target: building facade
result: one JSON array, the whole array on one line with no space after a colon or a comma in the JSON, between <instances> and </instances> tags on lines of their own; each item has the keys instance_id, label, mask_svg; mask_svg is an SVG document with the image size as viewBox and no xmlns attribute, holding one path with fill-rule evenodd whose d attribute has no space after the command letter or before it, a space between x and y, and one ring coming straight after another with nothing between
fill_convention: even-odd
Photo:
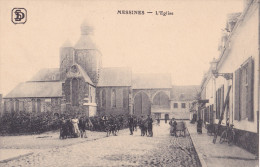
<instances>
[{"instance_id":1,"label":"building facade","mask_svg":"<svg viewBox=\"0 0 260 167\"><path fill-rule=\"evenodd\" d=\"M246 5L243 12L228 15L226 31L222 35L220 47L220 57L216 60L212 60L211 67L205 76L201 85L201 99L202 99L208 102L199 105L199 117L203 119L205 123L210 123L217 124L223 112L222 131L227 124L233 124L236 132L235 141L237 145L253 153L258 154L259 130L259 48L259 2L255 0L244 1Z\"/></svg>"},{"instance_id":2,"label":"building facade","mask_svg":"<svg viewBox=\"0 0 260 167\"><path fill-rule=\"evenodd\" d=\"M58 113L71 112L78 113L90 116L101 115L106 115L133 114L138 116L151 114L155 117L163 119L168 118L172 111L171 105L172 95L172 83L170 74L163 74L157 73L153 74L141 73L132 73L131 68L125 67L102 67L102 55L92 40L93 32L93 28L85 22L81 25L81 35L78 41L74 46L68 41L63 44L60 49L60 63L59 68L48 69L42 69L37 73L27 82L21 83L4 97L4 108L5 112L17 112L21 111L34 112L51 112ZM188 104L184 98L186 104L188 109ZM174 90L178 90L177 86ZM185 113L186 111L180 111Z\"/></svg>"}]
</instances>

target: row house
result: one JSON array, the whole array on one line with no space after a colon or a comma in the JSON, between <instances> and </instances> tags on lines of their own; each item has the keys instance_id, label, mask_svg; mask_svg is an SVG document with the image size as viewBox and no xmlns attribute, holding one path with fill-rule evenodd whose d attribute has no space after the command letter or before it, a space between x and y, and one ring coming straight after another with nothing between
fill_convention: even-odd
<instances>
[{"instance_id":1,"label":"row house","mask_svg":"<svg viewBox=\"0 0 260 167\"><path fill-rule=\"evenodd\" d=\"M204 77L201 86L201 100L204 103L200 103L198 109L198 116L203 120L205 124L215 124L217 125L223 112L223 118L220 131L222 131L228 123L233 124L236 133L235 138L235 142L238 146L256 154L258 153L259 131L259 60L259 2L256 0L246 0L244 11L241 13L233 13L228 15L227 24L222 36L219 48L220 54L219 58L212 61L210 68Z\"/></svg>"}]
</instances>

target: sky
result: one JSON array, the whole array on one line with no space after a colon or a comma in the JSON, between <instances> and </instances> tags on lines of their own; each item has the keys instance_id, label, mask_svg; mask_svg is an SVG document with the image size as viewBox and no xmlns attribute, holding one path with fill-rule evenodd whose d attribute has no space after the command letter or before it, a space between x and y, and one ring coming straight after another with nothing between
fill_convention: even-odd
<instances>
[{"instance_id":1,"label":"sky","mask_svg":"<svg viewBox=\"0 0 260 167\"><path fill-rule=\"evenodd\" d=\"M95 30L92 38L102 54L102 59L103 67L108 67L127 66L132 68L133 72L141 73L170 73L172 77L172 84L177 85L200 85L204 73L208 70L211 60L219 56L218 46L222 30L225 26L228 13L243 11L243 0L189 0L157 1L153 0L149 1L86 1L51 0L39 1L24 1L0 0L0 94L6 95L10 91L19 83L27 81L37 72L43 68L59 68L59 50L63 43L69 40L74 46L80 37L80 25L85 19ZM11 12L14 7L26 8L27 12L27 23L16 25L11 22ZM152 14L136 15L129 15L117 14L119 10L140 10L146 12L153 12ZM174 13L173 15L163 16L155 14L155 11L169 11Z\"/></svg>"}]
</instances>

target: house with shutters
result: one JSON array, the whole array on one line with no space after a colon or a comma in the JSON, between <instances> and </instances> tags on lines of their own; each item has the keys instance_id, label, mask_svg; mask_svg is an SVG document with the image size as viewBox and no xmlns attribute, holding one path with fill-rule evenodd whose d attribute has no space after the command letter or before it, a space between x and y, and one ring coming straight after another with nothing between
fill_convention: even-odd
<instances>
[{"instance_id":1,"label":"house with shutters","mask_svg":"<svg viewBox=\"0 0 260 167\"><path fill-rule=\"evenodd\" d=\"M255 0L247 0L245 3L245 7L243 13L233 13L228 15L226 27L219 46L220 55L218 59L214 59L211 63L211 67L205 75L201 84L201 103L198 104L198 115L206 123L218 124L219 120L223 117L220 131L224 130L225 126L228 124L233 124L235 131L235 144L253 153L258 154L259 132L259 55L259 3Z\"/></svg>"}]
</instances>

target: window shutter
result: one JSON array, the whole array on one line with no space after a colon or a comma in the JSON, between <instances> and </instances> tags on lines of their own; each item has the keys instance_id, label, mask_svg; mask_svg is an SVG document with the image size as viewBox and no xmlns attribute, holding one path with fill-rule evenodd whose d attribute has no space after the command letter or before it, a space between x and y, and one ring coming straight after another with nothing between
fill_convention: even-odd
<instances>
[{"instance_id":1,"label":"window shutter","mask_svg":"<svg viewBox=\"0 0 260 167\"><path fill-rule=\"evenodd\" d=\"M220 115L223 115L221 114L225 111L224 104L224 85L222 85L221 90L221 111ZM223 119L223 118L222 117L222 119Z\"/></svg>"},{"instance_id":2,"label":"window shutter","mask_svg":"<svg viewBox=\"0 0 260 167\"><path fill-rule=\"evenodd\" d=\"M218 117L218 89L216 92L216 106L215 104L216 108L216 120Z\"/></svg>"},{"instance_id":3,"label":"window shutter","mask_svg":"<svg viewBox=\"0 0 260 167\"><path fill-rule=\"evenodd\" d=\"M234 103L234 118L235 120L239 120L241 119L240 108L240 78L241 72L240 67L239 69L235 71L235 82L234 97L235 95L234 100L235 98Z\"/></svg>"},{"instance_id":4,"label":"window shutter","mask_svg":"<svg viewBox=\"0 0 260 167\"><path fill-rule=\"evenodd\" d=\"M247 70L248 72L248 83L247 100L247 111L248 121L253 121L254 119L254 112L253 108L254 102L253 104L254 100L253 96L254 88L254 62L252 58L249 59Z\"/></svg>"}]
</instances>

